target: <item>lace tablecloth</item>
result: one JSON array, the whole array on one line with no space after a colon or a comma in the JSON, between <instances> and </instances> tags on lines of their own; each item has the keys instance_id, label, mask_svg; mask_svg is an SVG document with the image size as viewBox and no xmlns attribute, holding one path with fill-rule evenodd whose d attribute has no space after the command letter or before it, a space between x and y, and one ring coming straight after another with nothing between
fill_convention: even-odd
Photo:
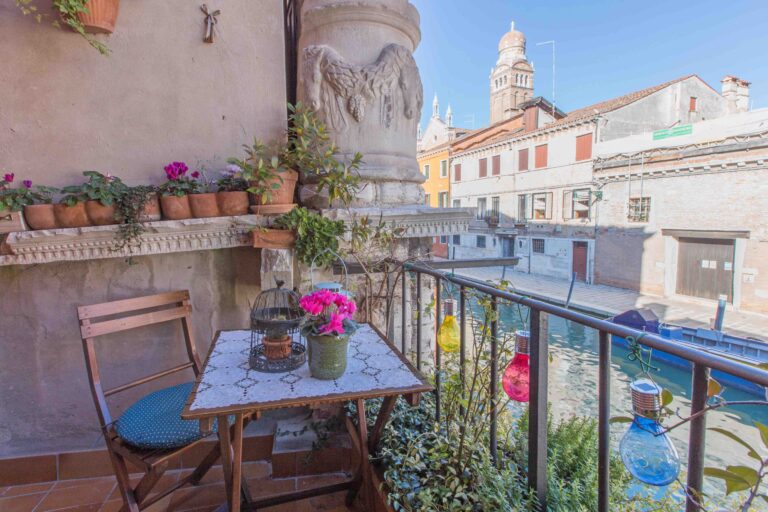
<instances>
[{"instance_id":1,"label":"lace tablecloth","mask_svg":"<svg viewBox=\"0 0 768 512\"><path fill-rule=\"evenodd\" d=\"M379 396L412 392L420 392L429 389L416 374L370 326L363 324L350 339L347 369L343 376L335 380L322 380L311 377L307 363L298 369L287 373L264 373L250 369L248 361L250 345L250 331L222 331L216 340L184 416L201 416L207 412L243 409L266 409L337 398L342 401L345 397Z\"/></svg>"}]
</instances>

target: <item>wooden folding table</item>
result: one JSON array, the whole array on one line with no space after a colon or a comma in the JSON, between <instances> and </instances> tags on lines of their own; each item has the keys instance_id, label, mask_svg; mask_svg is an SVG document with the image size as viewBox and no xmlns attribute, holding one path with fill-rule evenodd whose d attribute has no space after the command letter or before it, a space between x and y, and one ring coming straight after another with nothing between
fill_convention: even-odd
<instances>
[{"instance_id":1,"label":"wooden folding table","mask_svg":"<svg viewBox=\"0 0 768 512\"><path fill-rule=\"evenodd\" d=\"M375 451L398 397L403 396L414 406L420 394L434 389L410 363L381 333L365 323L350 339L347 370L343 376L335 380L321 380L311 377L307 363L295 371L284 373L263 373L249 368L250 331L222 331L217 334L211 346L202 372L198 377L182 414L183 419L200 419L202 431L211 431L214 420L218 421L218 428L228 503L230 512L239 512L244 503L246 511L348 489L347 501L350 505L370 474L369 452ZM335 484L252 500L242 482L242 455L244 420L257 417L265 410L348 402L356 402L356 422L347 419L347 426L359 455L359 464L352 478ZM384 398L374 426L369 437L365 413L365 399ZM365 492L370 501L373 492Z\"/></svg>"}]
</instances>

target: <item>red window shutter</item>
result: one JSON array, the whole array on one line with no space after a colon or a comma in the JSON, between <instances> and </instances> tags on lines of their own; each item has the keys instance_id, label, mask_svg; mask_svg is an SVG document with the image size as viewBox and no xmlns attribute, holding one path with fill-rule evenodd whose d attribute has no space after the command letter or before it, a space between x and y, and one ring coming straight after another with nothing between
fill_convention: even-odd
<instances>
[{"instance_id":1,"label":"red window shutter","mask_svg":"<svg viewBox=\"0 0 768 512\"><path fill-rule=\"evenodd\" d=\"M528 156L528 148L522 149L518 151L518 171L526 171L529 169Z\"/></svg>"},{"instance_id":2,"label":"red window shutter","mask_svg":"<svg viewBox=\"0 0 768 512\"><path fill-rule=\"evenodd\" d=\"M588 133L577 137L576 140L576 161L580 161L589 160L592 155L592 133Z\"/></svg>"},{"instance_id":3,"label":"red window shutter","mask_svg":"<svg viewBox=\"0 0 768 512\"><path fill-rule=\"evenodd\" d=\"M482 178L487 177L487 158L484 158L479 160L479 177Z\"/></svg>"},{"instance_id":4,"label":"red window shutter","mask_svg":"<svg viewBox=\"0 0 768 512\"><path fill-rule=\"evenodd\" d=\"M535 168L542 168L547 167L548 163L548 149L547 144L543 144L535 147Z\"/></svg>"},{"instance_id":5,"label":"red window shutter","mask_svg":"<svg viewBox=\"0 0 768 512\"><path fill-rule=\"evenodd\" d=\"M492 175L500 175L500 155L497 155L492 157Z\"/></svg>"},{"instance_id":6,"label":"red window shutter","mask_svg":"<svg viewBox=\"0 0 768 512\"><path fill-rule=\"evenodd\" d=\"M461 164L455 164L454 167L454 175L455 173L454 181L458 182L461 181Z\"/></svg>"},{"instance_id":7,"label":"red window shutter","mask_svg":"<svg viewBox=\"0 0 768 512\"><path fill-rule=\"evenodd\" d=\"M697 107L697 98L695 97L690 97L689 102L689 111L691 112L695 112Z\"/></svg>"}]
</instances>

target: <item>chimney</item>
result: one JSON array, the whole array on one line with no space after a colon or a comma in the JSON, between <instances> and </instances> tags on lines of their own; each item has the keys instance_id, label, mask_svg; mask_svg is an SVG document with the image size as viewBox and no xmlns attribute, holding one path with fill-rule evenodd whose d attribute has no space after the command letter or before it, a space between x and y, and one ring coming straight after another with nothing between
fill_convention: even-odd
<instances>
[{"instance_id":1,"label":"chimney","mask_svg":"<svg viewBox=\"0 0 768 512\"><path fill-rule=\"evenodd\" d=\"M728 102L730 113L746 112L749 108L749 88L750 82L738 78L734 76L728 75L721 80L722 88L722 95Z\"/></svg>"}]
</instances>

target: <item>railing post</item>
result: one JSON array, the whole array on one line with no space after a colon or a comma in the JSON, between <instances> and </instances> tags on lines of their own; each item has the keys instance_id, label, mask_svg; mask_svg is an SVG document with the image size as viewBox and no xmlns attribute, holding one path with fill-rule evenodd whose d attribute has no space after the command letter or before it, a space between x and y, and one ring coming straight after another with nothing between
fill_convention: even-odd
<instances>
[{"instance_id":1,"label":"railing post","mask_svg":"<svg viewBox=\"0 0 768 512\"><path fill-rule=\"evenodd\" d=\"M422 346L422 300L421 277L421 272L417 270L416 275L416 314L417 320L416 331L416 365L418 370L421 370Z\"/></svg>"},{"instance_id":2,"label":"railing post","mask_svg":"<svg viewBox=\"0 0 768 512\"><path fill-rule=\"evenodd\" d=\"M441 348L438 341L442 313L441 308L441 279L437 278L435 280L436 284L435 289L436 296L435 309L436 318L435 339L435 396L436 400L435 405L436 407L435 412L436 420L439 424L441 416Z\"/></svg>"},{"instance_id":3,"label":"railing post","mask_svg":"<svg viewBox=\"0 0 768 512\"><path fill-rule=\"evenodd\" d=\"M494 296L491 299L492 312L491 327L490 380L490 437L489 442L492 461L495 467L497 464L497 397L498 373L498 298Z\"/></svg>"},{"instance_id":4,"label":"railing post","mask_svg":"<svg viewBox=\"0 0 768 512\"><path fill-rule=\"evenodd\" d=\"M461 385L461 400L465 398L464 394L466 389L465 380L466 346L466 337L465 326L466 317L465 308L466 310L465 297L466 291L464 286L460 286L459 309L460 336L459 369L459 377ZM463 417L465 411L463 404L460 408L460 413Z\"/></svg>"},{"instance_id":5,"label":"railing post","mask_svg":"<svg viewBox=\"0 0 768 512\"><path fill-rule=\"evenodd\" d=\"M598 473L598 512L608 512L610 507L610 415L611 355L611 337L606 331L599 331L599 384L598 388L599 406L599 418L598 422L599 434Z\"/></svg>"},{"instance_id":6,"label":"railing post","mask_svg":"<svg viewBox=\"0 0 768 512\"><path fill-rule=\"evenodd\" d=\"M542 330L542 322L546 322L546 317L537 309L531 308L530 321L530 393L529 416L529 432L528 479L529 485L536 495L541 510L547 510L547 433L548 343L546 332L546 325Z\"/></svg>"},{"instance_id":7,"label":"railing post","mask_svg":"<svg viewBox=\"0 0 768 512\"><path fill-rule=\"evenodd\" d=\"M697 503L701 498L705 452L706 422L706 413L691 420L690 425L688 449L688 471L686 495L686 512L697 512L701 509ZM693 363L692 386L691 415L695 415L706 407L708 396L708 383L710 375L710 369L702 364Z\"/></svg>"},{"instance_id":8,"label":"railing post","mask_svg":"<svg viewBox=\"0 0 768 512\"><path fill-rule=\"evenodd\" d=\"M404 265L403 264L402 271L402 287L401 294L402 292L401 301L401 330L402 334L401 345L401 351L404 356L407 356L406 349L406 313L407 309L406 298L407 283L406 283L408 275Z\"/></svg>"}]
</instances>

